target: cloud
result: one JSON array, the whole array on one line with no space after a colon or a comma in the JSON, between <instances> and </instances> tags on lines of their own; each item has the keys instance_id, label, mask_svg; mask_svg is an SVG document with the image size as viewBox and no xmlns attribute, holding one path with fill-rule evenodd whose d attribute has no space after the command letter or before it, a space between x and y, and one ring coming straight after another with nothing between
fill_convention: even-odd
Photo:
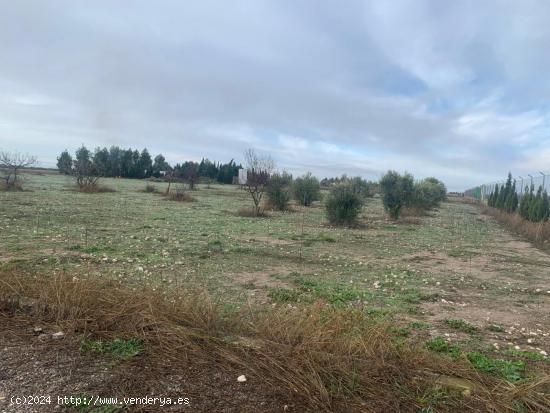
<instances>
[{"instance_id":1,"label":"cloud","mask_svg":"<svg viewBox=\"0 0 550 413\"><path fill-rule=\"evenodd\" d=\"M546 51L550 40L550 3L542 1L506 2L495 1L446 3L417 0L385 2L350 1L339 6L321 2L236 1L226 5L211 1L136 1L128 4L103 0L87 3L69 0L54 2L28 1L5 3L0 18L0 148L32 152L50 166L61 149L74 149L82 143L91 147L115 144L140 148L147 146L154 153L163 152L171 162L206 157L217 160L240 159L247 146L271 153L280 166L298 174L310 170L321 177L345 173L375 178L387 169L408 170L419 177L433 175L444 179L451 189L460 189L527 168L543 166L549 126L550 56Z\"/></svg>"}]
</instances>

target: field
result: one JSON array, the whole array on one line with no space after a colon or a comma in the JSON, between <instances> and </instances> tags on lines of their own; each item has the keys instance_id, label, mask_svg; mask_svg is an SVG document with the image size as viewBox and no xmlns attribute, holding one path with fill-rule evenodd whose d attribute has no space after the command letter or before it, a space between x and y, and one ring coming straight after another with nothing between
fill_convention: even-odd
<instances>
[{"instance_id":1,"label":"field","mask_svg":"<svg viewBox=\"0 0 550 413\"><path fill-rule=\"evenodd\" d=\"M144 193L145 181L106 178L103 183L117 191L89 195L74 191L68 178L52 173L27 175L25 192L0 192L0 272L32 275L39 284L42 277L68 276L75 280L104 280L133 289L149 288L153 291L202 291L230 314L250 308L268 311L280 309L297 312L321 306L339 309L353 309L389 327L396 341L425 353L429 357L472 365L472 370L507 383L529 383L550 372L550 255L506 231L492 218L481 214L478 206L452 199L428 215L393 221L386 218L379 198L368 199L357 228L336 228L328 225L320 202L309 208L294 206L292 212L270 212L267 218L240 217L236 211L251 204L245 193L235 186L201 185L192 194L194 202L171 202L156 193ZM4 315L0 337L0 363L10 367L0 375L0 395L46 388L52 393L83 393L139 361L138 350L124 362L106 362L98 352L83 351L80 343L86 331L64 331L67 340L41 342L32 330L38 321ZM211 373L210 380L197 373L198 366L192 366L197 380L182 383L196 411L284 411L300 411L307 408L300 400L272 394L261 378L247 372L246 391L233 375L207 365L200 368ZM417 408L431 411L464 410L469 403L440 396L418 401ZM534 406L517 404L519 411L527 411L548 398L547 387ZM203 394L208 383L218 389L217 395ZM51 321L41 323L52 332L59 327ZM77 372L70 381L64 378L68 370ZM162 192L166 183L154 183ZM63 363L54 363L62 352Z\"/></svg>"}]
</instances>

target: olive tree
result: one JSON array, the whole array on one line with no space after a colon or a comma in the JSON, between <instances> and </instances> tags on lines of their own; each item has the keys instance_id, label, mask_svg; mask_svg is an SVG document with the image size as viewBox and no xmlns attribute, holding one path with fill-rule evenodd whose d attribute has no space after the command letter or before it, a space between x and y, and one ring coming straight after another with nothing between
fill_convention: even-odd
<instances>
[{"instance_id":1,"label":"olive tree","mask_svg":"<svg viewBox=\"0 0 550 413\"><path fill-rule=\"evenodd\" d=\"M320 199L320 184L318 179L309 172L301 177L295 179L293 186L295 200L301 205L306 206L311 206L312 203Z\"/></svg>"},{"instance_id":2,"label":"olive tree","mask_svg":"<svg viewBox=\"0 0 550 413\"><path fill-rule=\"evenodd\" d=\"M399 218L402 207L409 205L412 199L414 191L414 180L411 174L405 173L403 176L395 171L388 171L381 179L379 183L382 195L382 199L385 210L387 211L391 218L395 219Z\"/></svg>"}]
</instances>

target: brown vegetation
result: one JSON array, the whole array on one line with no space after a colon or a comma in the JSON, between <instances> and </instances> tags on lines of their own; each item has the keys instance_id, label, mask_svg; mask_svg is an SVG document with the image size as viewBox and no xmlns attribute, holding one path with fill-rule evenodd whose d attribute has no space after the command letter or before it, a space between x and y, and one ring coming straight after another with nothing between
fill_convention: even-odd
<instances>
[{"instance_id":1,"label":"brown vegetation","mask_svg":"<svg viewBox=\"0 0 550 413\"><path fill-rule=\"evenodd\" d=\"M307 308L246 309L239 312L229 312L204 293L187 289L163 291L149 287L131 288L112 281L93 278L77 279L65 274L51 276L1 271L0 276L0 312L8 316L31 317L38 322L55 323L70 336L78 334L100 339L141 339L146 349L139 362L150 367L143 374L162 374L163 369L186 372L189 360L222 370L236 368L252 380L263 381L284 398L304 407L300 411L325 411L348 412L371 411L419 411L448 385L449 376L466 380L474 390L466 396L459 390L445 392L446 402L437 411L484 411L513 412L519 405L526 411L547 411L550 407L550 401L547 395L550 377L543 376L526 384L510 384L475 372L467 360L453 361L397 341L386 324L372 319L360 311L349 308L339 309L319 303ZM141 380L133 380L134 386L140 387Z\"/></svg>"},{"instance_id":2,"label":"brown vegetation","mask_svg":"<svg viewBox=\"0 0 550 413\"><path fill-rule=\"evenodd\" d=\"M500 222L515 232L540 246L550 241L550 221L531 222L524 219L516 213L508 213L498 209L485 206L482 206L482 213L495 217Z\"/></svg>"},{"instance_id":3,"label":"brown vegetation","mask_svg":"<svg viewBox=\"0 0 550 413\"><path fill-rule=\"evenodd\" d=\"M146 183L146 185L144 189L143 188L143 192L148 193L159 193L159 191L157 187L151 183Z\"/></svg>"},{"instance_id":4,"label":"brown vegetation","mask_svg":"<svg viewBox=\"0 0 550 413\"><path fill-rule=\"evenodd\" d=\"M243 208L238 209L236 215L240 217L257 218L263 218L268 217L268 215L265 211L265 210L260 209L259 211L254 208L247 207L243 207Z\"/></svg>"},{"instance_id":5,"label":"brown vegetation","mask_svg":"<svg viewBox=\"0 0 550 413\"><path fill-rule=\"evenodd\" d=\"M115 189L104 185L99 184L95 183L97 184L89 185L77 185L76 188L77 191L84 193L92 194L93 193L109 193L116 192L116 190Z\"/></svg>"},{"instance_id":6,"label":"brown vegetation","mask_svg":"<svg viewBox=\"0 0 550 413\"><path fill-rule=\"evenodd\" d=\"M167 200L181 202L191 202L195 201L195 198L194 198L182 188L177 187L176 190L170 191L165 194L165 197Z\"/></svg>"}]
</instances>

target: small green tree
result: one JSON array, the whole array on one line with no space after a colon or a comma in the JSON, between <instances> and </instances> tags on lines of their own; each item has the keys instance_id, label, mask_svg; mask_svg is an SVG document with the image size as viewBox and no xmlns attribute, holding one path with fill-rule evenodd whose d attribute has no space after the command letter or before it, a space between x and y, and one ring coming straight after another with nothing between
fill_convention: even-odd
<instances>
[{"instance_id":1,"label":"small green tree","mask_svg":"<svg viewBox=\"0 0 550 413\"><path fill-rule=\"evenodd\" d=\"M72 156L69 154L68 150L65 149L60 155L57 159L57 167L60 173L67 175L70 175L71 173L73 162Z\"/></svg>"},{"instance_id":2,"label":"small green tree","mask_svg":"<svg viewBox=\"0 0 550 413\"><path fill-rule=\"evenodd\" d=\"M434 178L429 178L415 183L412 197L409 206L426 210L438 207L440 203L446 198L446 188L441 182Z\"/></svg>"},{"instance_id":3,"label":"small green tree","mask_svg":"<svg viewBox=\"0 0 550 413\"><path fill-rule=\"evenodd\" d=\"M534 188L532 184L530 188L526 186L525 189L524 194L521 199L519 210L519 215L524 219L529 220L529 212L530 210L533 197L533 194Z\"/></svg>"},{"instance_id":4,"label":"small green tree","mask_svg":"<svg viewBox=\"0 0 550 413\"><path fill-rule=\"evenodd\" d=\"M541 209L542 213L541 213L543 221L547 221L550 217L550 201L547 193L546 190L543 192L542 199L542 204Z\"/></svg>"},{"instance_id":5,"label":"small green tree","mask_svg":"<svg viewBox=\"0 0 550 413\"><path fill-rule=\"evenodd\" d=\"M412 175L407 173L402 176L395 171L390 170L382 177L379 184L382 195L382 199L385 210L387 211L391 218L395 219L399 218L400 212L403 207L410 204L413 196L414 188L414 181Z\"/></svg>"},{"instance_id":6,"label":"small green tree","mask_svg":"<svg viewBox=\"0 0 550 413\"><path fill-rule=\"evenodd\" d=\"M319 180L315 177L309 172L302 176L298 178L294 181L293 188L294 196L296 201L301 205L305 206L309 206L315 201L320 199L320 187Z\"/></svg>"},{"instance_id":7,"label":"small green tree","mask_svg":"<svg viewBox=\"0 0 550 413\"><path fill-rule=\"evenodd\" d=\"M506 198L504 206L504 210L509 213L512 213L516 211L518 202L518 199L516 191L516 185L515 180L512 185L509 189Z\"/></svg>"},{"instance_id":8,"label":"small green tree","mask_svg":"<svg viewBox=\"0 0 550 413\"><path fill-rule=\"evenodd\" d=\"M533 222L539 222L542 218L543 214L542 209L542 186L539 187L535 196L531 198L528 215L528 219Z\"/></svg>"},{"instance_id":9,"label":"small green tree","mask_svg":"<svg viewBox=\"0 0 550 413\"><path fill-rule=\"evenodd\" d=\"M491 195L489 203L489 206L495 208L496 206L499 195L499 185L497 184L496 183L495 188Z\"/></svg>"},{"instance_id":10,"label":"small green tree","mask_svg":"<svg viewBox=\"0 0 550 413\"><path fill-rule=\"evenodd\" d=\"M267 185L266 194L268 198L269 205L275 209L283 211L288 210L291 196L292 175L288 174L284 170L282 174L276 173L271 176Z\"/></svg>"},{"instance_id":11,"label":"small green tree","mask_svg":"<svg viewBox=\"0 0 550 413\"><path fill-rule=\"evenodd\" d=\"M350 184L340 184L333 188L326 201L325 206L327 217L330 223L336 225L354 225L363 205L363 197L358 194Z\"/></svg>"}]
</instances>

